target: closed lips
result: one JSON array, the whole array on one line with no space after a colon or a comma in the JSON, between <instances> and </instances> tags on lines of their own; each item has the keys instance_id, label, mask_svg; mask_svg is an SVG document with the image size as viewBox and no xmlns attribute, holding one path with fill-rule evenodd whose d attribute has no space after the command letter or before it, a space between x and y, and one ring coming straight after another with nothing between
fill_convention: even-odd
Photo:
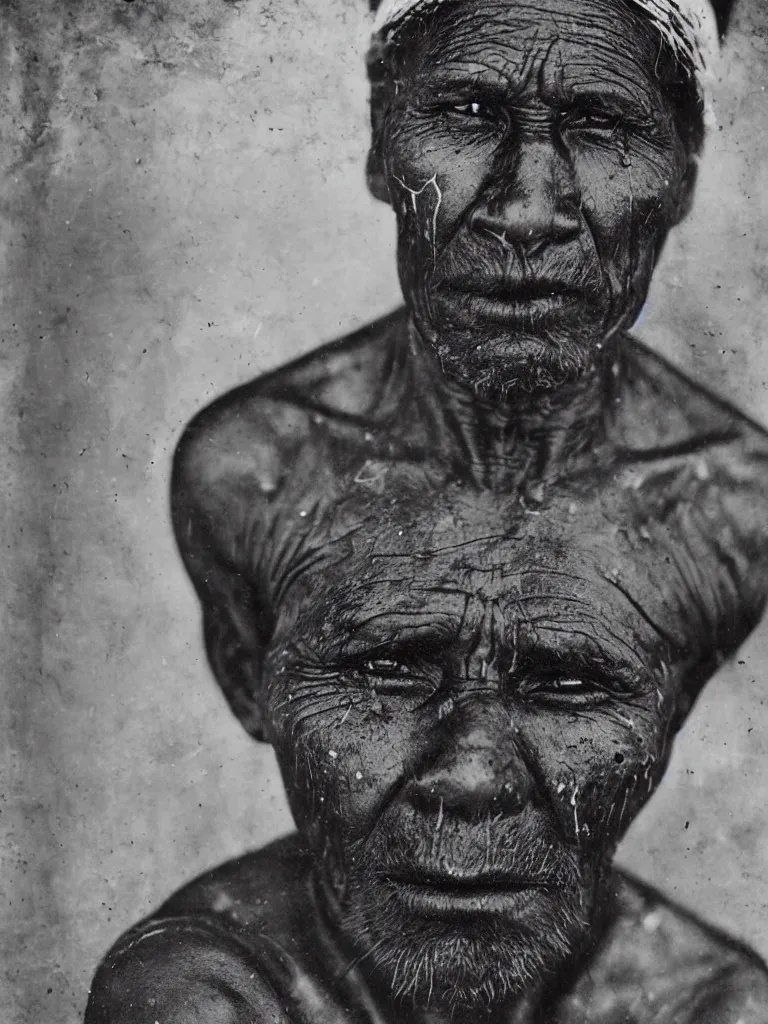
<instances>
[{"instance_id":1,"label":"closed lips","mask_svg":"<svg viewBox=\"0 0 768 1024\"><path fill-rule=\"evenodd\" d=\"M526 281L514 282L503 280L493 280L491 281L473 281L445 282L448 288L455 291L498 301L521 302L553 298L578 297L580 290L561 282L545 281Z\"/></svg>"},{"instance_id":2,"label":"closed lips","mask_svg":"<svg viewBox=\"0 0 768 1024\"><path fill-rule=\"evenodd\" d=\"M554 879L542 878L525 878L495 873L490 873L475 875L467 875L425 872L406 875L392 874L387 876L388 880L397 884L429 889L448 894L470 894L477 895L485 891L489 893L551 887L554 883Z\"/></svg>"}]
</instances>

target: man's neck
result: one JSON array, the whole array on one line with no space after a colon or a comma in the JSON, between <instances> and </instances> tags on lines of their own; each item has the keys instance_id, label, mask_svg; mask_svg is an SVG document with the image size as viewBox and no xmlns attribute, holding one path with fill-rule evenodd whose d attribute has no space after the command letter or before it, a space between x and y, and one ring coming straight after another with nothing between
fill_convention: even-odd
<instances>
[{"instance_id":1,"label":"man's neck","mask_svg":"<svg viewBox=\"0 0 768 1024\"><path fill-rule=\"evenodd\" d=\"M620 372L620 345L615 338L601 350L593 365L576 379L547 390L527 391L521 387L503 394L475 393L471 385L451 378L444 373L439 361L411 323L408 329L408 343L418 376L423 382L422 393L441 395L441 404L451 415L452 427L469 459L476 477L486 482L507 485L518 474L540 481L555 477L572 456L592 448L603 433L607 414L615 402Z\"/></svg>"}]
</instances>

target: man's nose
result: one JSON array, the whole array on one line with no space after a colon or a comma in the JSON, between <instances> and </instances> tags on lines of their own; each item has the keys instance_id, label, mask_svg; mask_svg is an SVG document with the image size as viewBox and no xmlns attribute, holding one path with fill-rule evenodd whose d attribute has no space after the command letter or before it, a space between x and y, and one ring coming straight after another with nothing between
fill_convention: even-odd
<instances>
[{"instance_id":1,"label":"man's nose","mask_svg":"<svg viewBox=\"0 0 768 1024\"><path fill-rule=\"evenodd\" d=\"M528 248L539 248L547 244L567 242L581 231L580 195L571 159L554 138L539 136L519 139L515 149L498 169L481 200L472 212L470 222L471 229L495 236L501 243Z\"/></svg>"},{"instance_id":2,"label":"man's nose","mask_svg":"<svg viewBox=\"0 0 768 1024\"><path fill-rule=\"evenodd\" d=\"M528 805L532 794L532 779L507 716L490 702L485 706L467 707L456 710L449 720L444 723L447 727L435 740L436 748L431 757L427 757L408 787L407 796L411 805L423 812L448 813L469 819L485 812L518 814Z\"/></svg>"}]
</instances>

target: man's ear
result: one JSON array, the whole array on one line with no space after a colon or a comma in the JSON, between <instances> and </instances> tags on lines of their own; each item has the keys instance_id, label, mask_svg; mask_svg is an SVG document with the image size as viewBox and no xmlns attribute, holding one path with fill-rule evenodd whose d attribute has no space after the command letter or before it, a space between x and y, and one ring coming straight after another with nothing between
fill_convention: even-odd
<instances>
[{"instance_id":1,"label":"man's ear","mask_svg":"<svg viewBox=\"0 0 768 1024\"><path fill-rule=\"evenodd\" d=\"M374 136L368 155L366 167L366 175L368 188L373 197L391 206L390 194L388 190L379 140Z\"/></svg>"},{"instance_id":2,"label":"man's ear","mask_svg":"<svg viewBox=\"0 0 768 1024\"><path fill-rule=\"evenodd\" d=\"M690 666L683 676L681 683L681 688L676 699L676 705L672 725L674 732L679 731L693 708L707 683L718 670L724 661L724 657L717 649L713 649L706 657Z\"/></svg>"},{"instance_id":3,"label":"man's ear","mask_svg":"<svg viewBox=\"0 0 768 1024\"><path fill-rule=\"evenodd\" d=\"M681 187L674 223L678 224L688 216L691 210L693 204L698 176L698 157L694 154L690 154L688 160Z\"/></svg>"},{"instance_id":4,"label":"man's ear","mask_svg":"<svg viewBox=\"0 0 768 1024\"><path fill-rule=\"evenodd\" d=\"M204 610L204 635L209 662L216 678L233 712L250 735L260 741L267 741L262 703L262 642L255 629L247 621L241 610L218 603Z\"/></svg>"},{"instance_id":5,"label":"man's ear","mask_svg":"<svg viewBox=\"0 0 768 1024\"><path fill-rule=\"evenodd\" d=\"M679 695L677 699L671 725L671 730L673 735L677 733L683 726L695 702L695 698L686 691Z\"/></svg>"},{"instance_id":6,"label":"man's ear","mask_svg":"<svg viewBox=\"0 0 768 1024\"><path fill-rule=\"evenodd\" d=\"M390 205L390 196L386 181L383 153L384 126L388 92L387 71L380 52L373 47L367 58L367 67L370 86L370 104L371 142L366 165L367 186L373 197Z\"/></svg>"}]
</instances>

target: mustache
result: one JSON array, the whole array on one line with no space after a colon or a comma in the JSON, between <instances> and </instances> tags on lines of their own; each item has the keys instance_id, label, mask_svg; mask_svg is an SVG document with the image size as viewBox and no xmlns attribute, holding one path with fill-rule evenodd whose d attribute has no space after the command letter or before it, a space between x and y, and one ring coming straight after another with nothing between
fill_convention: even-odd
<instances>
[{"instance_id":1,"label":"mustache","mask_svg":"<svg viewBox=\"0 0 768 1024\"><path fill-rule=\"evenodd\" d=\"M380 878L428 884L499 886L529 885L549 889L572 889L580 884L582 872L577 854L544 822L516 822L501 814L468 821L447 815L439 815L429 828L429 822L388 824L386 829L376 829L362 845L360 862Z\"/></svg>"},{"instance_id":2,"label":"mustache","mask_svg":"<svg viewBox=\"0 0 768 1024\"><path fill-rule=\"evenodd\" d=\"M496 299L521 299L546 297L552 295L577 294L596 299L604 290L604 277L600 265L593 252L587 252L580 246L550 246L535 258L526 256L520 247L509 246L506 250L499 245L491 249L462 238L456 240L443 250L430 276L430 286L436 290L451 290L473 293Z\"/></svg>"}]
</instances>

